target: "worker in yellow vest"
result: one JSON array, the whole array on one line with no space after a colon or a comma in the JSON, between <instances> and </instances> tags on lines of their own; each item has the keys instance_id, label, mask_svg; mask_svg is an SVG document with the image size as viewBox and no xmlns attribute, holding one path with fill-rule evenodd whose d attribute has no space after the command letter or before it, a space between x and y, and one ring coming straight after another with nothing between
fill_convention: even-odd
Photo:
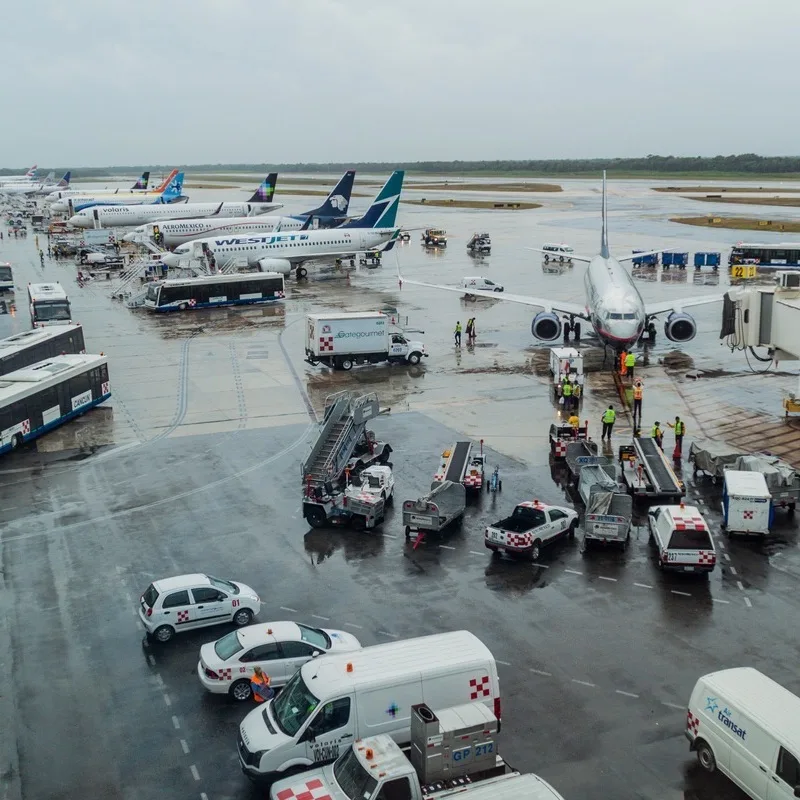
<instances>
[{"instance_id":1,"label":"worker in yellow vest","mask_svg":"<svg viewBox=\"0 0 800 800\"><path fill-rule=\"evenodd\" d=\"M634 370L636 361L636 357L634 353L628 352L625 358L625 365L627 373L631 380L633 380L634 374Z\"/></svg>"},{"instance_id":2,"label":"worker in yellow vest","mask_svg":"<svg viewBox=\"0 0 800 800\"><path fill-rule=\"evenodd\" d=\"M653 426L650 433L651 437L655 439L658 446L663 450L663 432L660 426L659 421L656 421Z\"/></svg>"},{"instance_id":3,"label":"worker in yellow vest","mask_svg":"<svg viewBox=\"0 0 800 800\"><path fill-rule=\"evenodd\" d=\"M564 401L563 405L565 410L569 410L572 406L572 402L573 386L567 379L563 384L562 389L562 396Z\"/></svg>"},{"instance_id":4,"label":"worker in yellow vest","mask_svg":"<svg viewBox=\"0 0 800 800\"><path fill-rule=\"evenodd\" d=\"M678 459L682 456L682 443L685 432L685 424L677 414L675 418L675 423L667 423L670 427L674 429L675 435L675 450L672 457Z\"/></svg>"},{"instance_id":5,"label":"worker in yellow vest","mask_svg":"<svg viewBox=\"0 0 800 800\"><path fill-rule=\"evenodd\" d=\"M601 440L607 438L610 443L610 440L613 428L616 418L616 413L612 405L609 405L607 409L603 414L601 421L602 421L602 431Z\"/></svg>"}]
</instances>

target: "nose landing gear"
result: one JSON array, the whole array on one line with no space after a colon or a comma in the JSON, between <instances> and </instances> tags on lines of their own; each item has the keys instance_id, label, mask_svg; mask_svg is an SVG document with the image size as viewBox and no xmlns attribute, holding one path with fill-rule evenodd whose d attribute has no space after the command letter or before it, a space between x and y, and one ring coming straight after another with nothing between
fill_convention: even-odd
<instances>
[{"instance_id":1,"label":"nose landing gear","mask_svg":"<svg viewBox=\"0 0 800 800\"><path fill-rule=\"evenodd\" d=\"M575 342L579 342L581 339L581 325L580 320L576 320L574 316L566 317L565 315L564 320L563 331L564 343L568 342L570 333L574 333L573 338Z\"/></svg>"}]
</instances>

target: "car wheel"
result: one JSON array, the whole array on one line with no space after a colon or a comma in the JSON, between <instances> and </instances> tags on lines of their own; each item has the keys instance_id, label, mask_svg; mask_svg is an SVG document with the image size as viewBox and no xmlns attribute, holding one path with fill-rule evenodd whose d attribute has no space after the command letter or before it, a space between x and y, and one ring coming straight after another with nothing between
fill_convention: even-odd
<instances>
[{"instance_id":1,"label":"car wheel","mask_svg":"<svg viewBox=\"0 0 800 800\"><path fill-rule=\"evenodd\" d=\"M305 517L308 524L313 528L319 528L325 526L327 521L327 517L324 510L316 505L307 510Z\"/></svg>"},{"instance_id":2,"label":"car wheel","mask_svg":"<svg viewBox=\"0 0 800 800\"><path fill-rule=\"evenodd\" d=\"M701 740L697 744L696 749L698 762L703 769L710 773L714 772L716 768L716 762L714 754L710 746L705 741Z\"/></svg>"},{"instance_id":3,"label":"car wheel","mask_svg":"<svg viewBox=\"0 0 800 800\"><path fill-rule=\"evenodd\" d=\"M20 448L23 444L24 440L21 434L17 433L12 437L11 442L11 449L16 450Z\"/></svg>"},{"instance_id":4,"label":"car wheel","mask_svg":"<svg viewBox=\"0 0 800 800\"><path fill-rule=\"evenodd\" d=\"M252 695L252 691L249 679L242 679L234 682L229 690L229 694L233 700L240 702L247 701Z\"/></svg>"},{"instance_id":5,"label":"car wheel","mask_svg":"<svg viewBox=\"0 0 800 800\"><path fill-rule=\"evenodd\" d=\"M541 550L541 541L537 540L533 543L530 553L530 557L532 561L537 561L539 558Z\"/></svg>"},{"instance_id":6,"label":"car wheel","mask_svg":"<svg viewBox=\"0 0 800 800\"><path fill-rule=\"evenodd\" d=\"M343 358L340 362L340 366L342 370L348 371L352 368L353 364L352 360L347 358Z\"/></svg>"},{"instance_id":7,"label":"car wheel","mask_svg":"<svg viewBox=\"0 0 800 800\"><path fill-rule=\"evenodd\" d=\"M574 540L577 527L577 521L573 521L570 525L568 529L568 535L569 539Z\"/></svg>"},{"instance_id":8,"label":"car wheel","mask_svg":"<svg viewBox=\"0 0 800 800\"><path fill-rule=\"evenodd\" d=\"M178 308L181 311L185 311L187 308L188 307L186 303L181 303Z\"/></svg>"},{"instance_id":9,"label":"car wheel","mask_svg":"<svg viewBox=\"0 0 800 800\"><path fill-rule=\"evenodd\" d=\"M239 609L233 616L233 623L239 627L243 627L249 624L253 618L252 612L248 609Z\"/></svg>"},{"instance_id":10,"label":"car wheel","mask_svg":"<svg viewBox=\"0 0 800 800\"><path fill-rule=\"evenodd\" d=\"M172 638L175 632L171 626L167 625L162 625L155 629L152 636L160 643L166 643Z\"/></svg>"},{"instance_id":11,"label":"car wheel","mask_svg":"<svg viewBox=\"0 0 800 800\"><path fill-rule=\"evenodd\" d=\"M415 365L419 364L421 359L419 354L415 352L416 353L411 353L408 357L408 361L410 365Z\"/></svg>"}]
</instances>

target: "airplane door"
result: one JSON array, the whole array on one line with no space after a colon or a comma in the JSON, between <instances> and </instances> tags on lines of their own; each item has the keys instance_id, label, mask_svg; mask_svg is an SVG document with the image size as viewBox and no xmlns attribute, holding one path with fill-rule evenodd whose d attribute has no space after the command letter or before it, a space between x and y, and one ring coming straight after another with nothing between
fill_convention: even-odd
<instances>
[{"instance_id":1,"label":"airplane door","mask_svg":"<svg viewBox=\"0 0 800 800\"><path fill-rule=\"evenodd\" d=\"M98 230L101 226L99 216L99 211L97 207L93 208L93 212L94 228Z\"/></svg>"},{"instance_id":2,"label":"airplane door","mask_svg":"<svg viewBox=\"0 0 800 800\"><path fill-rule=\"evenodd\" d=\"M361 249L364 250L368 249L367 240L367 236L364 232L359 235L360 245Z\"/></svg>"}]
</instances>

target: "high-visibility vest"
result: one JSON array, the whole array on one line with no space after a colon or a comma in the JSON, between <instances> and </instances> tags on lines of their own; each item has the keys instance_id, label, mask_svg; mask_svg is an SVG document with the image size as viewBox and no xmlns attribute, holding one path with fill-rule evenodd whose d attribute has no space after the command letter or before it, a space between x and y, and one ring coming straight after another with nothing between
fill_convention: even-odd
<instances>
[{"instance_id":1,"label":"high-visibility vest","mask_svg":"<svg viewBox=\"0 0 800 800\"><path fill-rule=\"evenodd\" d=\"M577 416L573 416L569 418L568 423L574 428L579 428L580 426L580 421L578 417Z\"/></svg>"},{"instance_id":2,"label":"high-visibility vest","mask_svg":"<svg viewBox=\"0 0 800 800\"><path fill-rule=\"evenodd\" d=\"M628 353L625 359L625 363L626 367L631 367L635 366L636 356L632 353Z\"/></svg>"},{"instance_id":3,"label":"high-visibility vest","mask_svg":"<svg viewBox=\"0 0 800 800\"><path fill-rule=\"evenodd\" d=\"M251 679L250 683L254 698L258 702L263 702L266 700L271 698L274 693L269 684L269 678L263 675L260 677L254 674Z\"/></svg>"},{"instance_id":4,"label":"high-visibility vest","mask_svg":"<svg viewBox=\"0 0 800 800\"><path fill-rule=\"evenodd\" d=\"M633 394L634 400L641 400L643 396L643 387L638 385L634 387Z\"/></svg>"},{"instance_id":5,"label":"high-visibility vest","mask_svg":"<svg viewBox=\"0 0 800 800\"><path fill-rule=\"evenodd\" d=\"M662 435L662 431L658 425L654 425L651 432L651 436L654 438L658 438Z\"/></svg>"},{"instance_id":6,"label":"high-visibility vest","mask_svg":"<svg viewBox=\"0 0 800 800\"><path fill-rule=\"evenodd\" d=\"M457 323L455 330L456 333L461 333L462 329L462 327L460 323Z\"/></svg>"},{"instance_id":7,"label":"high-visibility vest","mask_svg":"<svg viewBox=\"0 0 800 800\"><path fill-rule=\"evenodd\" d=\"M565 382L562 389L563 396L568 397L572 395L572 386L569 382Z\"/></svg>"},{"instance_id":8,"label":"high-visibility vest","mask_svg":"<svg viewBox=\"0 0 800 800\"><path fill-rule=\"evenodd\" d=\"M676 421L674 428L675 428L675 435L680 436L684 435L685 430L685 426L683 421L678 420L680 421Z\"/></svg>"},{"instance_id":9,"label":"high-visibility vest","mask_svg":"<svg viewBox=\"0 0 800 800\"><path fill-rule=\"evenodd\" d=\"M616 418L616 412L612 409L607 409L604 413L602 418L602 422L609 424L614 423Z\"/></svg>"}]
</instances>

